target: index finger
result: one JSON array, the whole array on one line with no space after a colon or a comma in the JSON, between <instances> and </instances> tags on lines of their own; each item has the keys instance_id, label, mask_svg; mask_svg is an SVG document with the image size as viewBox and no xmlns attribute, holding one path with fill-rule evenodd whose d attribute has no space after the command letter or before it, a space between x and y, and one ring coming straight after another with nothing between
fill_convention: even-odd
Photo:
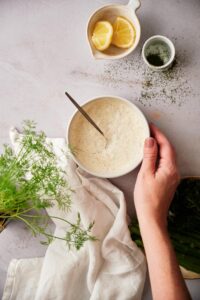
<instances>
[{"instance_id":1,"label":"index finger","mask_svg":"<svg viewBox=\"0 0 200 300\"><path fill-rule=\"evenodd\" d=\"M169 166L169 164L172 165L176 165L176 155L173 147L165 135L153 124L150 125L151 132L153 136L156 140L159 146L159 152L160 160L160 164L163 164Z\"/></svg>"}]
</instances>

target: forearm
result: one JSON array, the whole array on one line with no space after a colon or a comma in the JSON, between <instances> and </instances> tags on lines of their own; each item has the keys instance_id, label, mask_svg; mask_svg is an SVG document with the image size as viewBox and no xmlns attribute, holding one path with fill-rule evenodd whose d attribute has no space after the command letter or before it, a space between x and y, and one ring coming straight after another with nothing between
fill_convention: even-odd
<instances>
[{"instance_id":1,"label":"forearm","mask_svg":"<svg viewBox=\"0 0 200 300\"><path fill-rule=\"evenodd\" d=\"M141 233L145 250L149 272L151 284L153 299L156 300L164 299L173 300L187 300L191 299L181 274L171 242L168 235L167 230L164 226L160 226L157 222L148 220L150 222L141 221L140 224Z\"/></svg>"}]
</instances>

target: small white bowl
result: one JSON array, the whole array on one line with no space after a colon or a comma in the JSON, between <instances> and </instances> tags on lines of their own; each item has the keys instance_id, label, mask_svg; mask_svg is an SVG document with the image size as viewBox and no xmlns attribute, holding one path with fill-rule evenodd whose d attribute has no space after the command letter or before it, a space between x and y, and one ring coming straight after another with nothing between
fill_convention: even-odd
<instances>
[{"instance_id":1,"label":"small white bowl","mask_svg":"<svg viewBox=\"0 0 200 300\"><path fill-rule=\"evenodd\" d=\"M113 174L102 174L96 173L89 170L84 166L72 152L70 152L73 160L84 170L89 173L95 176L103 178L113 178L125 175L135 169L142 161L143 157L141 156L139 160L126 169L126 171L113 172ZM142 118L143 125L142 125L146 131L146 138L150 136L150 131L148 123L144 115L141 111L136 105L129 101L123 98L114 96L101 96L85 102L82 106L83 108L91 102L98 100L104 100L109 98L112 99L116 99L125 102L137 111L137 115L138 113ZM77 114L81 113L77 110L76 110L69 121L67 129L67 142L69 146L70 144L70 127L73 121Z\"/></svg>"},{"instance_id":2,"label":"small white bowl","mask_svg":"<svg viewBox=\"0 0 200 300\"><path fill-rule=\"evenodd\" d=\"M146 41L143 46L142 51L142 56L144 61L147 65L147 66L155 71L164 71L169 69L172 65L175 58L175 49L174 45L170 39L164 36L160 35L155 35L146 40ZM147 59L147 55L146 54L148 50L148 48L152 45L154 45L160 42L166 45L169 50L169 60L164 64L160 66L157 66L150 63L149 62Z\"/></svg>"},{"instance_id":3,"label":"small white bowl","mask_svg":"<svg viewBox=\"0 0 200 300\"><path fill-rule=\"evenodd\" d=\"M87 37L92 54L95 59L108 59L112 60L122 58L126 56L132 52L137 46L139 42L141 34L141 29L139 21L136 15L136 11L140 6L140 0L130 0L127 5L112 4L104 6L100 8L93 13L89 19L87 26ZM95 25L98 21L105 20L113 23L117 16L123 17L127 19L132 23L134 27L136 32L136 36L135 40L133 44L130 48L125 49L119 48L113 45L112 45L106 50L102 52L96 49L92 41L92 36Z\"/></svg>"}]
</instances>

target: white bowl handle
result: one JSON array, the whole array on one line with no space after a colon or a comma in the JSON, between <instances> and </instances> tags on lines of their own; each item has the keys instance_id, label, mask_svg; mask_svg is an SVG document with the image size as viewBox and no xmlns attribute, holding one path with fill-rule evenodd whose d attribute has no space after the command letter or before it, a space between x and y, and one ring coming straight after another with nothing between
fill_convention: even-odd
<instances>
[{"instance_id":1,"label":"white bowl handle","mask_svg":"<svg viewBox=\"0 0 200 300\"><path fill-rule=\"evenodd\" d=\"M135 11L141 6L141 4L140 0L129 0L128 5L129 6Z\"/></svg>"}]
</instances>

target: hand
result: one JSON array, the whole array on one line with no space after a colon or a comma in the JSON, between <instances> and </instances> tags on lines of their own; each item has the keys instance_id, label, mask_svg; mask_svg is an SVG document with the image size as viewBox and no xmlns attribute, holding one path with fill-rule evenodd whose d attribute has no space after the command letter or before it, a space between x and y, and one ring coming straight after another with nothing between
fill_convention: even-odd
<instances>
[{"instance_id":1,"label":"hand","mask_svg":"<svg viewBox=\"0 0 200 300\"><path fill-rule=\"evenodd\" d=\"M166 227L168 210L177 186L179 182L179 175L176 163L175 151L168 140L160 130L155 125L151 125L151 130L153 137L146 139L144 147L144 156L142 165L137 178L134 193L134 200L139 223L146 223L150 224L151 221L154 221L160 226Z\"/></svg>"}]
</instances>

